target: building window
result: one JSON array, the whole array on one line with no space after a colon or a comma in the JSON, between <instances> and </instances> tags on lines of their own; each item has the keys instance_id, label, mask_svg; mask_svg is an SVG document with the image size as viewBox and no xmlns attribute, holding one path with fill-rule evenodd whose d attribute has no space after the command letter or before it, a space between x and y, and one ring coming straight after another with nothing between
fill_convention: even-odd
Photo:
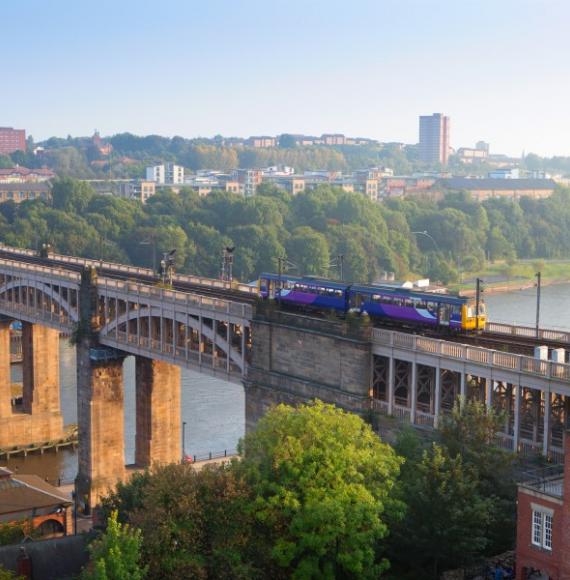
<instances>
[{"instance_id":1,"label":"building window","mask_svg":"<svg viewBox=\"0 0 570 580\"><path fill-rule=\"evenodd\" d=\"M532 515L532 544L539 547L549 550L552 550L552 526L553 518L551 514L538 510L533 510Z\"/></svg>"}]
</instances>

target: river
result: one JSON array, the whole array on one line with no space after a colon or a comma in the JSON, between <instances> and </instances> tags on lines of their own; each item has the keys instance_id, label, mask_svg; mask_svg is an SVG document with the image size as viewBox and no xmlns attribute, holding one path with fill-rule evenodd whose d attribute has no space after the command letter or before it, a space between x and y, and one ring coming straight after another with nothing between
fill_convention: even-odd
<instances>
[{"instance_id":1,"label":"river","mask_svg":"<svg viewBox=\"0 0 570 580\"><path fill-rule=\"evenodd\" d=\"M185 444L187 453L191 455L234 449L244 432L245 420L245 398L242 386L205 376L191 371L182 370L182 420L187 423ZM529 289L515 292L485 295L490 320L525 325L534 325L536 314L536 289ZM77 470L77 457L75 452L64 451L57 454L34 455L9 459L8 466L22 473L34 473L53 481L60 478L68 482L74 478ZM570 330L570 284L546 286L542 290L541 309L541 326ZM75 350L63 338L60 343L61 395L62 408L65 424L75 423L77 415L76 402ZM134 357L128 357L124 364L125 408L125 464L134 463L135 406ZM21 367L15 364L12 370L14 382L21 382Z\"/></svg>"}]
</instances>

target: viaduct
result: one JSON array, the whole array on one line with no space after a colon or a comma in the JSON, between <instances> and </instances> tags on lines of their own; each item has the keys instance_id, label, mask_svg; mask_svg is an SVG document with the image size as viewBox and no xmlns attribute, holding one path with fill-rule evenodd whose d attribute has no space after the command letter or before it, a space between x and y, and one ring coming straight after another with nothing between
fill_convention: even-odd
<instances>
[{"instance_id":1,"label":"viaduct","mask_svg":"<svg viewBox=\"0 0 570 580\"><path fill-rule=\"evenodd\" d=\"M500 350L365 325L358 322L332 321L283 312L267 304L257 304L251 287L186 276L175 276L172 289L157 287L151 270L57 255L42 260L31 251L0 247L0 448L60 438L64 432L59 397L59 336L66 333L77 346L77 395L79 438L79 468L76 484L80 500L92 506L120 479L125 479L123 417L123 359L130 354L136 358L136 425L135 458L137 466L181 461L180 368L185 367L245 385L247 427L251 428L271 405L281 402L295 404L318 398L358 413L383 413L425 428L434 428L460 396L477 399L504 412L505 422L496 439L503 448L525 453L541 453L560 460L570 401L570 365L566 363L564 346L570 344L570 334L543 329L537 338L532 329L490 323L486 333L503 346ZM10 402L10 322L22 320L23 404L16 409ZM536 344L551 345L537 349L536 357L514 352L522 344L531 351Z\"/></svg>"}]
</instances>

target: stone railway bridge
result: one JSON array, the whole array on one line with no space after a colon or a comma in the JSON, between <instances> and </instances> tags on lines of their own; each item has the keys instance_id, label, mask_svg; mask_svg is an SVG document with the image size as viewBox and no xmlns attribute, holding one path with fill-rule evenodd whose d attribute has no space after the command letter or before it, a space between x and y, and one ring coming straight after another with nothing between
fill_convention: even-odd
<instances>
[{"instance_id":1,"label":"stone railway bridge","mask_svg":"<svg viewBox=\"0 0 570 580\"><path fill-rule=\"evenodd\" d=\"M246 397L246 425L250 429L271 405L281 402L296 404L316 397L359 413L386 413L424 428L435 428L443 415L449 413L458 396L477 399L504 412L505 423L497 439L505 448L526 453L543 453L556 459L561 458L564 428L568 421L570 394L570 368L561 349L540 349L540 359L401 332L306 317L241 300L238 292L232 300L192 291L171 290L133 279L96 275L94 269L69 269L67 263L44 265L27 262L16 255L0 259L0 404L0 448L58 438L63 428L59 397L59 334L66 333L77 346L79 449L78 493L82 501L92 505L119 479L125 477L123 425L123 358L129 354L136 357L136 429L135 456L137 467L181 460L180 371L181 366L244 384ZM22 408L13 408L10 402L10 322L21 319L24 391ZM525 329L494 327L493 332L512 336L528 333ZM570 336L556 332L556 344L570 342ZM546 329L540 339L548 340Z\"/></svg>"}]
</instances>

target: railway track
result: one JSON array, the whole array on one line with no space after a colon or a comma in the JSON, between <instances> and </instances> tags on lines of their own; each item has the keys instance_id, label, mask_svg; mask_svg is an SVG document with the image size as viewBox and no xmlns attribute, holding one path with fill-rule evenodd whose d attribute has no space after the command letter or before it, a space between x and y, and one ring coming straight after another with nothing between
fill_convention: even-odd
<instances>
[{"instance_id":1,"label":"railway track","mask_svg":"<svg viewBox=\"0 0 570 580\"><path fill-rule=\"evenodd\" d=\"M196 294L250 304L256 303L257 298L256 294L222 288L187 282L175 279L172 286L174 290L185 292L191 292ZM62 268L79 273L83 270L86 264L78 263L72 263L56 258L44 258L24 253L20 254L0 248L0 258L12 261L38 265L46 267ZM101 276L112 279L138 282L155 286L159 281L158 277L150 272L144 273L122 272L113 268L101 268L98 260L85 260L89 265L93 265Z\"/></svg>"}]
</instances>

